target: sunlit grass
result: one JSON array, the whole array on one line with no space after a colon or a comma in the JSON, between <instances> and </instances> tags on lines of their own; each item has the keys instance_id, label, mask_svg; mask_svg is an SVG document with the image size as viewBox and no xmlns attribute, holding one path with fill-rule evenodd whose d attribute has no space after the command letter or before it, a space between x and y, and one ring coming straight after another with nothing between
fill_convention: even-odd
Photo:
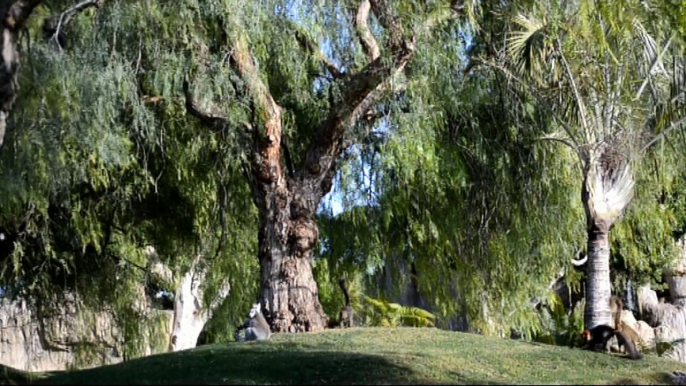
<instances>
[{"instance_id":1,"label":"sunlit grass","mask_svg":"<svg viewBox=\"0 0 686 386\"><path fill-rule=\"evenodd\" d=\"M152 356L114 365L79 371L30 374L34 379L28 380L26 373L14 373L13 379L18 383L47 384L628 384L657 384L665 382L665 373L673 370L686 371L686 365L649 355L639 361L602 353L432 329L396 328L355 328L304 334L277 334L269 342L229 343L204 346L195 349Z\"/></svg>"}]
</instances>

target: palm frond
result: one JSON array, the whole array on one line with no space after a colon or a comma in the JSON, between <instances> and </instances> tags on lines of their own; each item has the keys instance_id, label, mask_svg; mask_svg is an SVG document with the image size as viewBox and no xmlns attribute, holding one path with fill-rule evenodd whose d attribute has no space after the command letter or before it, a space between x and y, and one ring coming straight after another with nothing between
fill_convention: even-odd
<instances>
[{"instance_id":1,"label":"palm frond","mask_svg":"<svg viewBox=\"0 0 686 386\"><path fill-rule=\"evenodd\" d=\"M665 68L663 60L674 37L672 34L661 50L654 38L647 32L642 23L638 20L634 20L633 25L638 37L642 44L642 59L640 62L641 72L644 79L634 99L635 100L639 99L651 79L657 75L667 75L668 73Z\"/></svg>"},{"instance_id":2,"label":"palm frond","mask_svg":"<svg viewBox=\"0 0 686 386\"><path fill-rule=\"evenodd\" d=\"M518 14L513 18L513 22L523 28L523 30L510 33L510 37L507 40L507 49L510 56L515 60L520 71L525 71L531 74L532 70L536 70L540 69L540 64L545 61L551 51L546 41L548 26L547 20L543 18L539 20L531 16L526 16L522 14Z\"/></svg>"}]
</instances>

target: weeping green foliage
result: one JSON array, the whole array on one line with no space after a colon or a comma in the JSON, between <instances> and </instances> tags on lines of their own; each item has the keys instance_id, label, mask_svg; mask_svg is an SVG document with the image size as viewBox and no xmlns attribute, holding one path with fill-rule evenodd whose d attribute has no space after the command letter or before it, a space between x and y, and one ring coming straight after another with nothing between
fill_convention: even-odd
<instances>
[{"instance_id":1,"label":"weeping green foliage","mask_svg":"<svg viewBox=\"0 0 686 386\"><path fill-rule=\"evenodd\" d=\"M144 327L153 316L137 310L139 305L157 290L144 270L148 262L143 249L154 244L164 263L170 267L178 280L198 253L204 255L210 266L205 285L205 307L213 300L223 280L228 280L232 288L226 305L219 311L229 323L240 307L254 299L257 285L256 238L256 213L239 164L244 152L232 131L208 132L186 114L181 86L189 68L194 68L209 99L237 94L231 76L217 66L203 67L198 49L221 36L216 6L231 7L227 2L207 2L201 7L195 2L168 3L145 1L133 3L111 2L97 12L83 12L67 28L69 39L62 52L46 42L39 32L41 19L32 19L33 46L27 54L21 86L22 94L12 115L12 128L0 155L0 230L9 236L0 253L0 285L8 291L37 299L48 293L76 292L91 309L110 308L121 325L127 359L142 354L142 343L154 337ZM238 98L225 106L239 122L245 109ZM38 15L52 14L60 8L40 9Z\"/></svg>"},{"instance_id":2,"label":"weeping green foliage","mask_svg":"<svg viewBox=\"0 0 686 386\"><path fill-rule=\"evenodd\" d=\"M684 149L683 133L678 133L673 139L652 149L646 155L636 173L637 186L634 204L630 206L623 220L613 228L612 247L613 266L616 270L613 276L613 287L618 290L623 290L627 278L638 284L649 284L658 288L663 284L663 271L673 263L681 254L674 241L683 236L683 225L686 220L684 189L686 181L682 154Z\"/></svg>"},{"instance_id":3,"label":"weeping green foliage","mask_svg":"<svg viewBox=\"0 0 686 386\"><path fill-rule=\"evenodd\" d=\"M550 279L583 245L583 212L577 197L579 172L574 162L574 154L563 148L552 147L539 140L540 127L547 128L550 120L533 101L523 107L515 102L524 96L512 93L498 74L485 71L472 79L462 79L460 62L464 54L457 45L445 47L430 46L413 64L411 71L418 73L408 91L407 104L390 110L386 132L379 130L379 140L361 148L359 160L341 173L343 186L351 186L347 201L369 204L341 214L334 220L325 220L327 250L332 259L360 266L385 266L398 273L393 280L401 287L404 279L396 268L395 258L416 264L419 290L440 319L455 315L466 315L472 329L485 332L495 326L508 333L510 328L533 331L539 324L535 310L528 306L531 296L544 296Z\"/></svg>"},{"instance_id":4,"label":"weeping green foliage","mask_svg":"<svg viewBox=\"0 0 686 386\"><path fill-rule=\"evenodd\" d=\"M340 310L345 306L345 300L343 292L339 285L339 279L344 276L350 299L350 304L356 314L363 308L363 295L367 289L363 279L366 273L352 270L344 271L342 265L335 265L329 259L319 258L314 261L313 268L313 273L318 286L319 296L320 302L327 315L336 320L338 319Z\"/></svg>"},{"instance_id":5,"label":"weeping green foliage","mask_svg":"<svg viewBox=\"0 0 686 386\"><path fill-rule=\"evenodd\" d=\"M397 303L391 303L382 299L374 299L369 297L365 297L365 307L363 315L365 325L373 326L390 327L406 326L411 327L435 327L435 316L429 312L418 307L404 306Z\"/></svg>"}]
</instances>

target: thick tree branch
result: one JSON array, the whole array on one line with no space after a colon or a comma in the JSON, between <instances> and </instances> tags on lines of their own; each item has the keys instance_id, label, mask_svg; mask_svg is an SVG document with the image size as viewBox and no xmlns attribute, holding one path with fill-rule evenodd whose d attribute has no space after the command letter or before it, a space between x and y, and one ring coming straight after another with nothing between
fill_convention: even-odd
<instances>
[{"instance_id":1,"label":"thick tree branch","mask_svg":"<svg viewBox=\"0 0 686 386\"><path fill-rule=\"evenodd\" d=\"M405 66L413 55L414 50L402 49L395 53L390 64L378 58L359 73L347 76L343 84L343 99L332 110L332 115L323 123L309 147L295 178L299 186L313 185L315 194L307 202L303 202L304 208L298 208L307 212L314 211L319 198L331 189L331 180L336 169L335 165L340 155L354 141L346 141L346 135L374 104L378 102L384 94L393 88L395 82L403 72Z\"/></svg>"},{"instance_id":2,"label":"thick tree branch","mask_svg":"<svg viewBox=\"0 0 686 386\"><path fill-rule=\"evenodd\" d=\"M253 171L259 180L270 183L279 183L283 178L280 161L281 157L281 137L282 133L281 120L281 108L275 101L259 74L250 51L244 34L239 33L234 44L233 56L239 73L244 81L249 92L255 104L255 112L260 123L264 125L265 132L260 134L256 144L257 148L253 162Z\"/></svg>"},{"instance_id":3,"label":"thick tree branch","mask_svg":"<svg viewBox=\"0 0 686 386\"><path fill-rule=\"evenodd\" d=\"M2 59L0 63L0 146L3 144L6 127L6 121L18 94L18 87L17 78L19 74L20 67L19 54L17 50L17 42L19 33L24 26L34 8L41 3L41 0L23 0L13 1L5 0L0 2L0 17L2 21L2 40L0 48Z\"/></svg>"},{"instance_id":4,"label":"thick tree branch","mask_svg":"<svg viewBox=\"0 0 686 386\"><path fill-rule=\"evenodd\" d=\"M355 21L354 25L361 43L365 52L370 60L373 61L380 57L380 50L377 42L369 27L368 22L371 7L370 0L362 0L355 16Z\"/></svg>"},{"instance_id":5,"label":"thick tree branch","mask_svg":"<svg viewBox=\"0 0 686 386\"><path fill-rule=\"evenodd\" d=\"M43 27L43 31L47 34L51 36L51 39L57 46L61 50L65 42L63 34L61 30L67 26L73 16L91 7L100 7L105 0L85 0L67 9L59 14L50 16L45 18Z\"/></svg>"},{"instance_id":6,"label":"thick tree branch","mask_svg":"<svg viewBox=\"0 0 686 386\"><path fill-rule=\"evenodd\" d=\"M338 68L330 59L323 54L318 46L306 33L302 31L297 27L295 27L295 35L296 39L303 49L304 49L317 57L317 58L322 64L331 74L335 78L340 78L342 75L341 71Z\"/></svg>"}]
</instances>

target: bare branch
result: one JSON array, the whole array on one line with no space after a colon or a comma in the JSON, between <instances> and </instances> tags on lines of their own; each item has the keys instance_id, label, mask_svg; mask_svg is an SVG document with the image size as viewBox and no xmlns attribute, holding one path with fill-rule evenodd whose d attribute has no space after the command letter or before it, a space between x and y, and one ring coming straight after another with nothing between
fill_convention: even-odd
<instances>
[{"instance_id":1,"label":"bare branch","mask_svg":"<svg viewBox=\"0 0 686 386\"><path fill-rule=\"evenodd\" d=\"M370 0L362 0L358 8L355 19L355 27L359 38L365 52L371 61L373 61L380 57L380 50L377 42L369 27L368 22L371 7Z\"/></svg>"},{"instance_id":2,"label":"bare branch","mask_svg":"<svg viewBox=\"0 0 686 386\"><path fill-rule=\"evenodd\" d=\"M44 32L52 35L51 39L57 46L59 50L62 50L62 45L64 41L62 35L60 35L62 28L66 27L66 26L74 15L81 12L90 7L100 7L105 0L86 0L71 7L57 15L50 16L45 18L43 28Z\"/></svg>"},{"instance_id":3,"label":"bare branch","mask_svg":"<svg viewBox=\"0 0 686 386\"><path fill-rule=\"evenodd\" d=\"M257 104L262 114L266 125L268 121L280 117L281 109L277 104L270 93L267 86L262 80L256 67L254 61L247 44L245 35L241 34L235 41L233 56L236 62L237 68L242 78L246 83L247 88Z\"/></svg>"},{"instance_id":4,"label":"bare branch","mask_svg":"<svg viewBox=\"0 0 686 386\"><path fill-rule=\"evenodd\" d=\"M253 171L260 181L279 184L283 183L283 176L281 168L281 140L282 136L281 115L281 107L276 103L267 86L262 80L256 67L247 43L247 39L244 33L238 32L234 44L233 56L237 69L243 80L255 104L254 112L264 126L265 132L255 144L258 150L254 152Z\"/></svg>"}]
</instances>

